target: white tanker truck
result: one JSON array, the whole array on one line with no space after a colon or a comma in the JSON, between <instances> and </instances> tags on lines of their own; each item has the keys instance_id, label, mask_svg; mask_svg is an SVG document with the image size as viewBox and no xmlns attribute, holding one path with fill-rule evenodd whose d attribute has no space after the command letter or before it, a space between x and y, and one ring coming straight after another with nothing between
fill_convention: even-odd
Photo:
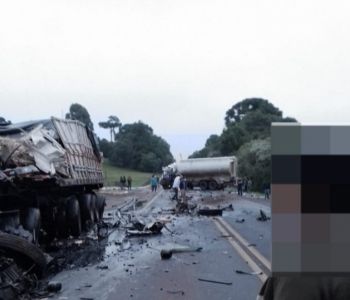
<instances>
[{"instance_id":1,"label":"white tanker truck","mask_svg":"<svg viewBox=\"0 0 350 300\"><path fill-rule=\"evenodd\" d=\"M226 185L233 184L236 178L237 165L237 161L236 157L232 156L230 157L201 158L181 160L163 168L163 174L160 182L164 189L168 189L172 187L172 184L176 174L181 174L186 178L187 186L188 188L199 187L203 190L215 190L224 188Z\"/></svg>"}]
</instances>

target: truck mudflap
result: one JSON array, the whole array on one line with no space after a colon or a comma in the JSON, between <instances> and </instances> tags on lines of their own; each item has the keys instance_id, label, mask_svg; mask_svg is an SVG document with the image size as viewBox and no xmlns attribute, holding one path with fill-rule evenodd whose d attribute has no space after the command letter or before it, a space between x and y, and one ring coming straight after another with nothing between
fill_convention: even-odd
<instances>
[{"instance_id":1,"label":"truck mudflap","mask_svg":"<svg viewBox=\"0 0 350 300\"><path fill-rule=\"evenodd\" d=\"M17 263L25 270L31 270L37 274L40 277L44 275L46 270L47 264L47 259L43 251L38 247L23 238L10 234L0 231L0 249L6 256L10 257L15 258Z\"/></svg>"}]
</instances>

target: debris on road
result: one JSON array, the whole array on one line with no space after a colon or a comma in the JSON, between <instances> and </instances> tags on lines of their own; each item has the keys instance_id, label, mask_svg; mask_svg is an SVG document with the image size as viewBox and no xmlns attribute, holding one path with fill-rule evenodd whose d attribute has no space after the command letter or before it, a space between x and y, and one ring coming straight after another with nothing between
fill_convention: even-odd
<instances>
[{"instance_id":1,"label":"debris on road","mask_svg":"<svg viewBox=\"0 0 350 300\"><path fill-rule=\"evenodd\" d=\"M198 278L199 281L213 283L225 285L232 285L232 282L227 282L212 280L200 278Z\"/></svg>"},{"instance_id":2,"label":"debris on road","mask_svg":"<svg viewBox=\"0 0 350 300\"><path fill-rule=\"evenodd\" d=\"M260 271L254 272L248 272L240 270L236 270L237 275L238 274L249 275L261 275L264 274Z\"/></svg>"},{"instance_id":3,"label":"debris on road","mask_svg":"<svg viewBox=\"0 0 350 300\"><path fill-rule=\"evenodd\" d=\"M203 248L201 247L194 248L186 247L177 247L179 248L163 249L161 250L160 254L162 259L170 259L174 253L198 252L202 251Z\"/></svg>"},{"instance_id":4,"label":"debris on road","mask_svg":"<svg viewBox=\"0 0 350 300\"><path fill-rule=\"evenodd\" d=\"M265 212L260 209L260 214L257 218L258 221L262 221L262 222L270 220L270 217L267 216Z\"/></svg>"},{"instance_id":5,"label":"debris on road","mask_svg":"<svg viewBox=\"0 0 350 300\"><path fill-rule=\"evenodd\" d=\"M173 291L167 290L167 293L172 294L174 295L179 294L183 296L185 295L185 292L181 290L179 291Z\"/></svg>"},{"instance_id":6,"label":"debris on road","mask_svg":"<svg viewBox=\"0 0 350 300\"><path fill-rule=\"evenodd\" d=\"M224 209L215 209L205 208L203 209L199 209L198 211L198 215L209 216L222 216L223 210Z\"/></svg>"},{"instance_id":7,"label":"debris on road","mask_svg":"<svg viewBox=\"0 0 350 300\"><path fill-rule=\"evenodd\" d=\"M245 221L245 219L243 218L239 218L241 219L236 219L236 221L234 222L239 223L244 223Z\"/></svg>"},{"instance_id":8,"label":"debris on road","mask_svg":"<svg viewBox=\"0 0 350 300\"><path fill-rule=\"evenodd\" d=\"M62 289L62 284L60 282L54 281L52 281L48 283L47 288L48 291L51 292L57 293L58 292Z\"/></svg>"},{"instance_id":9,"label":"debris on road","mask_svg":"<svg viewBox=\"0 0 350 300\"><path fill-rule=\"evenodd\" d=\"M135 230L131 230L129 228L126 232L127 236L131 237L142 236L147 236L160 234L164 226L164 223L157 221L153 222L152 222L146 225L141 224L143 223L138 223L138 224L135 228Z\"/></svg>"}]
</instances>

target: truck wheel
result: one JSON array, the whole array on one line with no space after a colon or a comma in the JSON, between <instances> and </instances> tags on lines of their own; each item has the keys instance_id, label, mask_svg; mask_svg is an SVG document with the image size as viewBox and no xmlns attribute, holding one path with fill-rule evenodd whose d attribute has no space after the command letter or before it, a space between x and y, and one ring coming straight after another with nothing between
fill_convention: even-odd
<instances>
[{"instance_id":1,"label":"truck wheel","mask_svg":"<svg viewBox=\"0 0 350 300\"><path fill-rule=\"evenodd\" d=\"M24 239L20 237L2 232L0 232L0 249L4 251L6 254L15 258L17 263L22 264L24 269L29 269L34 263L35 265L34 271L37 275L42 276L45 271L47 263L44 253L38 247ZM18 259L20 257L23 259Z\"/></svg>"},{"instance_id":2,"label":"truck wheel","mask_svg":"<svg viewBox=\"0 0 350 300\"><path fill-rule=\"evenodd\" d=\"M40 210L37 208L28 208L25 213L24 218L22 224L24 229L28 230L32 235L33 237L33 242L36 246L38 244L40 231L41 227L41 217Z\"/></svg>"},{"instance_id":3,"label":"truck wheel","mask_svg":"<svg viewBox=\"0 0 350 300\"><path fill-rule=\"evenodd\" d=\"M199 186L202 191L207 190L208 186L207 182L205 181L200 181L199 184Z\"/></svg>"},{"instance_id":4,"label":"truck wheel","mask_svg":"<svg viewBox=\"0 0 350 300\"><path fill-rule=\"evenodd\" d=\"M59 207L56 216L56 224L57 236L61 238L66 238L67 236L67 226L66 211L64 207Z\"/></svg>"},{"instance_id":5,"label":"truck wheel","mask_svg":"<svg viewBox=\"0 0 350 300\"><path fill-rule=\"evenodd\" d=\"M103 215L105 206L106 205L105 198L105 197L98 195L97 194L96 204L98 215L98 219L101 220L103 219Z\"/></svg>"},{"instance_id":6,"label":"truck wheel","mask_svg":"<svg viewBox=\"0 0 350 300\"><path fill-rule=\"evenodd\" d=\"M90 193L86 193L81 196L80 201L81 215L84 226L85 224L86 226L86 222L90 222L93 223L94 221L94 215L92 205L92 198Z\"/></svg>"},{"instance_id":7,"label":"truck wheel","mask_svg":"<svg viewBox=\"0 0 350 300\"><path fill-rule=\"evenodd\" d=\"M76 197L72 196L67 199L67 204L66 208L67 216L67 220L69 228L70 233L75 237L78 237L81 233L81 225L80 208L79 203Z\"/></svg>"},{"instance_id":8,"label":"truck wheel","mask_svg":"<svg viewBox=\"0 0 350 300\"><path fill-rule=\"evenodd\" d=\"M217 190L218 189L218 185L216 181L215 180L211 180L210 182L209 180L209 189L212 190Z\"/></svg>"},{"instance_id":9,"label":"truck wheel","mask_svg":"<svg viewBox=\"0 0 350 300\"><path fill-rule=\"evenodd\" d=\"M92 193L91 196L91 206L92 212L94 219L93 217L94 222L98 223L97 222L99 221L98 204L98 200L97 200L98 198L96 194L94 193Z\"/></svg>"}]
</instances>

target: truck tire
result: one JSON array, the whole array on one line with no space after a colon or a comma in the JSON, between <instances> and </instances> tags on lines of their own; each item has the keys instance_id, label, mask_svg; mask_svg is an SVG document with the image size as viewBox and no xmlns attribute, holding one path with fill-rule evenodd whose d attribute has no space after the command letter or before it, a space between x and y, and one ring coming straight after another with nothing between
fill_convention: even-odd
<instances>
[{"instance_id":1,"label":"truck tire","mask_svg":"<svg viewBox=\"0 0 350 300\"><path fill-rule=\"evenodd\" d=\"M208 183L205 181L203 180L199 182L199 186L202 191L207 190L208 186Z\"/></svg>"},{"instance_id":2,"label":"truck tire","mask_svg":"<svg viewBox=\"0 0 350 300\"><path fill-rule=\"evenodd\" d=\"M86 225L86 222L90 222L93 223L94 221L94 214L92 204L91 195L90 193L86 193L81 196L80 199L81 217L84 225Z\"/></svg>"},{"instance_id":3,"label":"truck tire","mask_svg":"<svg viewBox=\"0 0 350 300\"><path fill-rule=\"evenodd\" d=\"M98 214L98 219L101 220L103 219L103 215L105 206L106 205L105 198L105 197L98 195L97 194L96 205L96 206Z\"/></svg>"},{"instance_id":4,"label":"truck tire","mask_svg":"<svg viewBox=\"0 0 350 300\"><path fill-rule=\"evenodd\" d=\"M217 190L219 186L218 185L216 181L215 180L211 180L210 182L209 180L209 185L208 185L210 190Z\"/></svg>"},{"instance_id":5,"label":"truck tire","mask_svg":"<svg viewBox=\"0 0 350 300\"><path fill-rule=\"evenodd\" d=\"M67 220L69 231L72 236L77 237L81 234L81 223L80 208L79 203L76 197L72 196L67 199L66 210Z\"/></svg>"},{"instance_id":6,"label":"truck tire","mask_svg":"<svg viewBox=\"0 0 350 300\"><path fill-rule=\"evenodd\" d=\"M98 202L97 198L98 199L96 194L94 193L92 193L91 196L91 204L93 216L94 217L93 219L95 223L96 221L96 224L99 220L98 207Z\"/></svg>"},{"instance_id":7,"label":"truck tire","mask_svg":"<svg viewBox=\"0 0 350 300\"><path fill-rule=\"evenodd\" d=\"M16 258L20 257L25 259L17 259L18 264L23 264L23 268L26 269L30 268L34 263L36 267L32 270L39 276L43 276L46 269L47 262L44 253L38 247L24 239L20 237L2 232L0 232L0 249L4 250L7 255L12 256Z\"/></svg>"},{"instance_id":8,"label":"truck tire","mask_svg":"<svg viewBox=\"0 0 350 300\"><path fill-rule=\"evenodd\" d=\"M66 211L66 210L64 206L62 206L58 208L58 211L56 215L56 226L57 236L60 238L66 238L68 234Z\"/></svg>"},{"instance_id":9,"label":"truck tire","mask_svg":"<svg viewBox=\"0 0 350 300\"><path fill-rule=\"evenodd\" d=\"M23 221L22 222L23 228L27 230L32 234L33 238L33 242L36 246L38 244L41 226L41 217L40 210L37 208L28 208L25 212Z\"/></svg>"}]
</instances>

